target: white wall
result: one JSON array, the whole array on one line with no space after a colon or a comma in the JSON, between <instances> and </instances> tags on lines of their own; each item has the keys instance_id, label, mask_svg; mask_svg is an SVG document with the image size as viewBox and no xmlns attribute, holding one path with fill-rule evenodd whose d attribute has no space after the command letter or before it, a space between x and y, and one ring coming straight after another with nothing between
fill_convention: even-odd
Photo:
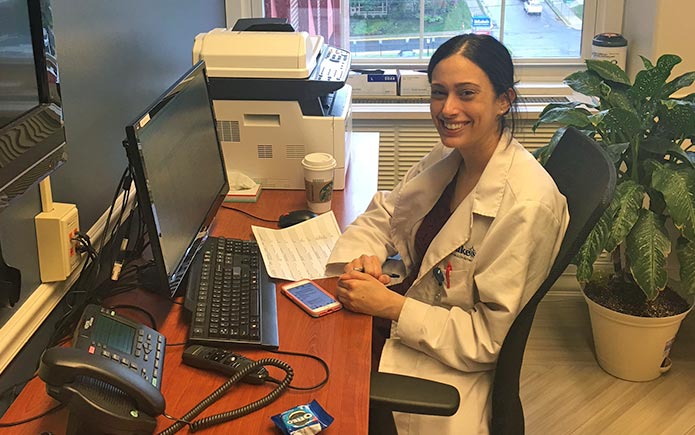
<instances>
[{"instance_id":1,"label":"white wall","mask_svg":"<svg viewBox=\"0 0 695 435\"><path fill-rule=\"evenodd\" d=\"M229 28L233 27L238 18L252 18L263 17L263 0L225 0L225 10L226 26Z\"/></svg>"}]
</instances>

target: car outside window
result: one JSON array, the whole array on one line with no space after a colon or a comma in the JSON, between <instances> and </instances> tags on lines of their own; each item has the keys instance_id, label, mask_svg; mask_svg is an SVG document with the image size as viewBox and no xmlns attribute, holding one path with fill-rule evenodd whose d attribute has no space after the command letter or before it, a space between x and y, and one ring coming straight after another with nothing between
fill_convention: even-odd
<instances>
[{"instance_id":1,"label":"car outside window","mask_svg":"<svg viewBox=\"0 0 695 435\"><path fill-rule=\"evenodd\" d=\"M323 35L327 44L351 50L354 65L388 68L403 65L423 67L438 46L453 35L468 32L491 34L502 41L510 50L516 62L529 68L563 68L566 64L578 69L582 67L584 58L590 54L590 42L595 32L594 26L605 5L598 0L233 0L255 4L253 11L261 10L261 16L287 18L295 29ZM565 77L567 69L557 73L558 78ZM622 0L610 0L621 4L619 11L622 15ZM610 30L620 32L619 27Z\"/></svg>"}]
</instances>

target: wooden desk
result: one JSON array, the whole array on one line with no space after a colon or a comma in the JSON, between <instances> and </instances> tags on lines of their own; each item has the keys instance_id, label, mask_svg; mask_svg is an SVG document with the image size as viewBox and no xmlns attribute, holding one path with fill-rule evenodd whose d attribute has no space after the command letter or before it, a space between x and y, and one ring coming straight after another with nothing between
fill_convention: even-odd
<instances>
[{"instance_id":1,"label":"wooden desk","mask_svg":"<svg viewBox=\"0 0 695 435\"><path fill-rule=\"evenodd\" d=\"M316 400L336 419L327 433L340 434L367 434L371 333L371 317L343 310L318 319L311 318L278 292L278 311L280 350L315 354L328 363L331 372L329 382L321 389L307 392L287 391L275 402L247 416L200 432L204 434L278 434L270 417L297 405ZM332 208L342 229L364 210L376 189L378 154L378 135L360 133L353 138L353 157L344 191L334 191ZM186 366L182 362L183 346L171 346L166 348L162 390L166 403L166 413L179 418L223 383L224 376ZM185 342L189 326L182 308L155 294L140 291L122 295L117 302L145 306L155 317L169 344ZM240 203L228 204L260 217L276 220L283 212L307 207L303 191L265 190L257 204ZM58 404L45 393L45 384L36 377L26 387L4 416L2 422L17 421L40 414ZM263 351L237 350L250 358L272 357L288 362L294 370L293 386L313 386L324 377L323 369L316 361L300 357L275 354ZM235 210L220 209L213 224L212 235L252 239L251 225L274 226L251 218ZM237 384L223 398L203 412L198 418L232 410L261 398L273 389L273 384L258 386ZM49 432L58 435L64 434L67 422L67 410L63 410L36 421L10 429L0 429L1 433L34 434ZM318 282L328 290L335 291L336 279L325 279ZM171 421L161 416L158 421L157 432L171 426ZM121 312L146 324L147 319L130 310ZM285 373L270 367L271 376L281 380ZM178 433L189 433L185 427Z\"/></svg>"}]
</instances>

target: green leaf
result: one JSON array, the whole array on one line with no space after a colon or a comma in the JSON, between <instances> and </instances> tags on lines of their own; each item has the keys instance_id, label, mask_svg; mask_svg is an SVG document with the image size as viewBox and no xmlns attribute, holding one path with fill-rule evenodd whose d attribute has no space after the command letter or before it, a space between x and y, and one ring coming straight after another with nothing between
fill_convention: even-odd
<instances>
[{"instance_id":1,"label":"green leaf","mask_svg":"<svg viewBox=\"0 0 695 435\"><path fill-rule=\"evenodd\" d=\"M589 120L590 112L583 108L561 107L554 107L543 114L538 120L536 124L557 122L569 126L573 126L581 128L591 125Z\"/></svg>"},{"instance_id":2,"label":"green leaf","mask_svg":"<svg viewBox=\"0 0 695 435\"><path fill-rule=\"evenodd\" d=\"M599 75L602 79L627 85L631 85L629 78L625 72L615 64L609 61L603 60L586 59L586 63L588 70L593 71Z\"/></svg>"},{"instance_id":3,"label":"green leaf","mask_svg":"<svg viewBox=\"0 0 695 435\"><path fill-rule=\"evenodd\" d=\"M623 242L634 226L638 219L640 210L642 206L645 191L643 186L629 179L617 185L610 208L612 211L612 220L608 223L609 229L609 234L605 242L604 249L610 252Z\"/></svg>"},{"instance_id":4,"label":"green leaf","mask_svg":"<svg viewBox=\"0 0 695 435\"><path fill-rule=\"evenodd\" d=\"M675 225L688 240L695 241L695 173L692 169L675 170L663 165L658 165L654 170L652 174L652 186L662 194L665 200L670 215Z\"/></svg>"},{"instance_id":5,"label":"green leaf","mask_svg":"<svg viewBox=\"0 0 695 435\"><path fill-rule=\"evenodd\" d=\"M665 54L658 59L656 66L641 71L637 73L634 84L630 91L630 94L634 101L640 101L649 98L657 98L661 95L661 90L669 77L674 66L681 62L681 58L677 55Z\"/></svg>"},{"instance_id":6,"label":"green leaf","mask_svg":"<svg viewBox=\"0 0 695 435\"><path fill-rule=\"evenodd\" d=\"M689 101L675 100L661 100L661 104L658 105L657 114L659 120L657 134L677 139L688 137L695 134L695 103Z\"/></svg>"},{"instance_id":7,"label":"green leaf","mask_svg":"<svg viewBox=\"0 0 695 435\"><path fill-rule=\"evenodd\" d=\"M686 73L667 83L662 90L661 97L663 99L667 98L677 91L681 89L689 86L695 82L695 72L690 71Z\"/></svg>"},{"instance_id":8,"label":"green leaf","mask_svg":"<svg viewBox=\"0 0 695 435\"><path fill-rule=\"evenodd\" d=\"M587 96L601 96L600 87L602 80L597 74L587 70L586 70L573 73L566 77L563 82L573 90Z\"/></svg>"},{"instance_id":9,"label":"green leaf","mask_svg":"<svg viewBox=\"0 0 695 435\"><path fill-rule=\"evenodd\" d=\"M557 144L564 133L568 127L562 127L557 129L546 146L537 149L532 152L532 154L540 164L544 166L550 156L554 150Z\"/></svg>"},{"instance_id":10,"label":"green leaf","mask_svg":"<svg viewBox=\"0 0 695 435\"><path fill-rule=\"evenodd\" d=\"M555 108L562 107L566 107L573 108L581 105L584 103L577 101L570 101L572 102L556 103L550 103L546 105L542 111L539 116L540 117L547 112Z\"/></svg>"},{"instance_id":11,"label":"green leaf","mask_svg":"<svg viewBox=\"0 0 695 435\"><path fill-rule=\"evenodd\" d=\"M629 142L625 142L623 143L609 144L604 147L606 151L613 164L617 164L621 160L623 153L627 150L629 146Z\"/></svg>"},{"instance_id":12,"label":"green leaf","mask_svg":"<svg viewBox=\"0 0 695 435\"><path fill-rule=\"evenodd\" d=\"M604 98L607 103L610 107L616 107L624 109L631 112L636 113L636 110L628 96L627 91L613 87L609 95Z\"/></svg>"},{"instance_id":13,"label":"green leaf","mask_svg":"<svg viewBox=\"0 0 695 435\"><path fill-rule=\"evenodd\" d=\"M671 244L663 223L656 214L646 209L641 209L636 223L626 240L626 252L630 267L630 271L636 282L645 294L648 300L654 300L667 284L666 259L671 250Z\"/></svg>"},{"instance_id":14,"label":"green leaf","mask_svg":"<svg viewBox=\"0 0 695 435\"><path fill-rule=\"evenodd\" d=\"M604 135L604 140L608 140L612 143L630 141L640 133L640 120L636 113L631 111L625 110L621 108L611 108L589 116L588 119L595 127L601 128L602 136L604 132L608 137L607 139Z\"/></svg>"},{"instance_id":15,"label":"green leaf","mask_svg":"<svg viewBox=\"0 0 695 435\"><path fill-rule=\"evenodd\" d=\"M646 69L650 69L654 67L654 66L649 59L641 55L638 57L640 57L643 63L644 68Z\"/></svg>"},{"instance_id":16,"label":"green leaf","mask_svg":"<svg viewBox=\"0 0 695 435\"><path fill-rule=\"evenodd\" d=\"M587 282L592 277L593 271L593 265L604 248L605 240L607 239L609 231L609 223L612 218L609 213L610 207L601 217L597 223L592 229L583 245L575 256L573 262L577 266L576 279L580 282Z\"/></svg>"},{"instance_id":17,"label":"green leaf","mask_svg":"<svg viewBox=\"0 0 695 435\"><path fill-rule=\"evenodd\" d=\"M544 119L545 114L556 109L560 110L567 110L575 108L578 106L584 105L584 103L576 101L564 103L550 103L546 105L539 116L537 120L532 127L532 131L536 131L539 125L546 123Z\"/></svg>"},{"instance_id":18,"label":"green leaf","mask_svg":"<svg viewBox=\"0 0 695 435\"><path fill-rule=\"evenodd\" d=\"M667 155L677 160L681 161L690 167L693 167L685 150L676 145L673 141L660 137L653 136L644 140L640 144L641 159L654 158L662 162Z\"/></svg>"},{"instance_id":19,"label":"green leaf","mask_svg":"<svg viewBox=\"0 0 695 435\"><path fill-rule=\"evenodd\" d=\"M689 295L695 295L695 243L679 236L676 246L676 251L680 266L680 283L682 291Z\"/></svg>"}]
</instances>

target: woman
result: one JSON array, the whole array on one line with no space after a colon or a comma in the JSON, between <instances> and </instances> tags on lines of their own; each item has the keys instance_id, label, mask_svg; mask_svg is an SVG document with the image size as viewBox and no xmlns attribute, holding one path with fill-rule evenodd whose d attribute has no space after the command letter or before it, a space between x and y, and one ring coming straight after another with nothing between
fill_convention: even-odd
<instances>
[{"instance_id":1,"label":"woman","mask_svg":"<svg viewBox=\"0 0 695 435\"><path fill-rule=\"evenodd\" d=\"M490 390L496 359L505 336L514 319L548 273L558 251L569 219L565 200L548 174L512 136L512 129L505 127L505 115L514 109L515 98L513 64L508 50L497 40L487 35L466 34L454 37L439 47L427 66L431 90L430 112L441 140L418 164L411 168L392 192L377 192L365 213L356 219L337 242L329 260L329 266L344 264L336 296L348 309L390 321L390 334L380 358L379 370L430 379L455 385L461 396L461 406L453 417L395 414L400 434L473 434L488 433ZM392 278L381 268L385 260L397 254L401 257L405 281L388 288Z\"/></svg>"}]
</instances>

